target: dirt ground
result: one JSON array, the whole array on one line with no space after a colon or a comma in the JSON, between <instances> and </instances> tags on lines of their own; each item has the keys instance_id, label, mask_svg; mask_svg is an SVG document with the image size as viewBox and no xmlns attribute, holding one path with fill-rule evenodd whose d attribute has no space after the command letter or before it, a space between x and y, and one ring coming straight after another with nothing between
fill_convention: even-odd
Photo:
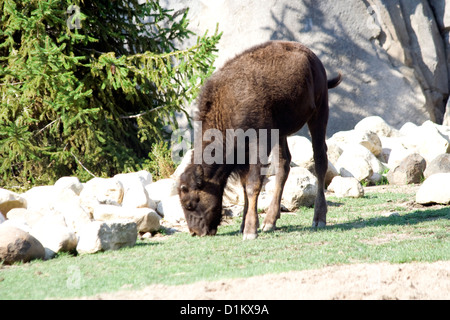
<instances>
[{"instance_id":1,"label":"dirt ground","mask_svg":"<svg viewBox=\"0 0 450 320\"><path fill-rule=\"evenodd\" d=\"M90 298L92 299L127 299L176 300L257 300L330 299L349 299L353 300L366 299L376 300L387 299L399 299L404 300L417 299L450 300L450 260L431 263L390 264L386 263L331 266L319 269L260 276L241 279L233 279L210 282L203 281L192 284L175 286L159 285L152 285L137 291L125 290L109 294L100 294Z\"/></svg>"},{"instance_id":2,"label":"dirt ground","mask_svg":"<svg viewBox=\"0 0 450 320\"><path fill-rule=\"evenodd\" d=\"M343 265L330 266L319 269L273 274L240 279L230 279L211 282L203 281L191 284L175 286L159 285L152 285L140 290L123 290L115 293L99 294L88 299L131 299L174 300L270 300L315 299L399 299L403 300L418 299L424 300L431 299L450 300L450 261L440 261L432 263L391 264L387 263ZM415 192L419 186L390 187L386 186L366 188L365 192L383 192L387 191L406 192Z\"/></svg>"}]
</instances>

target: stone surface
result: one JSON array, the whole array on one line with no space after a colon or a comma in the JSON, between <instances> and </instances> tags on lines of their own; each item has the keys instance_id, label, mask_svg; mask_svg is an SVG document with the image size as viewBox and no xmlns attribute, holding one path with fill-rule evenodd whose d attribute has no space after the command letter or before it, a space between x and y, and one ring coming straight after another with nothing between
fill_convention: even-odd
<instances>
[{"instance_id":1,"label":"stone surface","mask_svg":"<svg viewBox=\"0 0 450 320\"><path fill-rule=\"evenodd\" d=\"M149 197L157 203L163 199L177 194L176 180L175 179L167 178L168 179L163 179L153 182L152 183L145 186L145 188Z\"/></svg>"},{"instance_id":2,"label":"stone surface","mask_svg":"<svg viewBox=\"0 0 450 320\"><path fill-rule=\"evenodd\" d=\"M8 211L14 208L25 208L27 207L27 203L26 199L22 196L14 192L4 189L0 188L0 212L6 217L8 213Z\"/></svg>"},{"instance_id":3,"label":"stone surface","mask_svg":"<svg viewBox=\"0 0 450 320\"><path fill-rule=\"evenodd\" d=\"M11 264L17 262L27 262L36 259L44 259L45 255L45 250L41 243L34 237L27 232L15 227L3 224L0 225L0 261L5 264Z\"/></svg>"},{"instance_id":4,"label":"stone surface","mask_svg":"<svg viewBox=\"0 0 450 320\"><path fill-rule=\"evenodd\" d=\"M450 154L446 153L447 154L442 154L433 159L430 163L428 163L426 168L424 172L424 177L427 178L434 174L439 173L450 173Z\"/></svg>"},{"instance_id":5,"label":"stone surface","mask_svg":"<svg viewBox=\"0 0 450 320\"><path fill-rule=\"evenodd\" d=\"M416 197L416 202L420 204L428 204L432 203L445 204L450 204L450 173L438 173L432 175L424 181L417 192Z\"/></svg>"},{"instance_id":6,"label":"stone surface","mask_svg":"<svg viewBox=\"0 0 450 320\"><path fill-rule=\"evenodd\" d=\"M308 1L278 0L240 2L232 0L211 1L195 0L164 0L161 4L176 11L189 7L190 28L199 35L203 35L208 29L211 33L218 25L223 34L218 46L218 57L215 64L219 68L229 59L251 46L270 40L284 40L299 41L310 47L323 62L330 77L340 71L345 77L339 87L330 92L330 118L327 134L350 129L365 116L380 116L391 126L397 129L406 121L421 123L428 119L442 121L448 89L447 60L444 43L448 43L448 24L437 22L448 10L435 15L427 0L412 1L408 0L367 0ZM196 38L183 42L180 47L184 48L195 44Z\"/></svg>"},{"instance_id":7,"label":"stone surface","mask_svg":"<svg viewBox=\"0 0 450 320\"><path fill-rule=\"evenodd\" d=\"M383 168L382 164L375 157L369 150L362 146L358 144L352 144L350 145L346 145L343 152L336 163L335 166L341 176L346 177L353 177L360 181L368 179L372 176L374 172L382 172Z\"/></svg>"},{"instance_id":8,"label":"stone surface","mask_svg":"<svg viewBox=\"0 0 450 320\"><path fill-rule=\"evenodd\" d=\"M98 204L105 204L120 205L123 200L124 191L123 186L119 181L113 178L93 178L86 183L80 195L81 201L82 206L85 207L92 215L93 208Z\"/></svg>"},{"instance_id":9,"label":"stone surface","mask_svg":"<svg viewBox=\"0 0 450 320\"><path fill-rule=\"evenodd\" d=\"M360 182L356 178L352 177L344 177L336 176L331 182L327 190L334 192L335 195L340 198L345 197L359 198L364 196L364 190Z\"/></svg>"},{"instance_id":10,"label":"stone surface","mask_svg":"<svg viewBox=\"0 0 450 320\"><path fill-rule=\"evenodd\" d=\"M110 221L106 222L98 221L94 221L84 227L79 234L79 240L76 249L79 254L95 253L96 252L108 250L117 250L124 247L133 247L137 238L137 230L136 223L128 220L119 220L117 221Z\"/></svg>"},{"instance_id":11,"label":"stone surface","mask_svg":"<svg viewBox=\"0 0 450 320\"><path fill-rule=\"evenodd\" d=\"M384 119L379 116L370 116L365 118L360 121L355 125L355 129L361 131L371 131L376 133L380 137L388 137L395 136L397 131L388 124Z\"/></svg>"},{"instance_id":12,"label":"stone surface","mask_svg":"<svg viewBox=\"0 0 450 320\"><path fill-rule=\"evenodd\" d=\"M426 162L431 162L434 158L441 154L448 152L450 144L448 140L442 135L436 127L424 124L424 125L409 128L408 130L403 130L407 134L403 137L402 142L406 149L411 150L418 153L425 158Z\"/></svg>"},{"instance_id":13,"label":"stone surface","mask_svg":"<svg viewBox=\"0 0 450 320\"><path fill-rule=\"evenodd\" d=\"M53 258L57 253L62 252L70 252L75 250L77 245L78 239L74 232L67 227L56 223L39 223L33 227L30 233L42 244L45 250L45 260Z\"/></svg>"},{"instance_id":14,"label":"stone surface","mask_svg":"<svg viewBox=\"0 0 450 320\"><path fill-rule=\"evenodd\" d=\"M142 233L149 232L154 232L160 230L160 221L161 217L157 213L156 211L150 208L134 208L122 207L110 205L104 205L100 204L94 208L93 218L98 221L112 221L120 219L126 219L131 220L135 222L137 227L137 231Z\"/></svg>"},{"instance_id":15,"label":"stone surface","mask_svg":"<svg viewBox=\"0 0 450 320\"><path fill-rule=\"evenodd\" d=\"M420 183L423 179L424 173L426 166L426 161L420 154L414 153L408 156L402 160L400 165L391 170L387 173L387 177L389 184L400 185Z\"/></svg>"},{"instance_id":16,"label":"stone surface","mask_svg":"<svg viewBox=\"0 0 450 320\"><path fill-rule=\"evenodd\" d=\"M173 195L173 196L165 198L158 204L157 211L165 220L171 223L178 223L182 221L185 221L185 217L184 212L181 205L180 200L178 195Z\"/></svg>"},{"instance_id":17,"label":"stone surface","mask_svg":"<svg viewBox=\"0 0 450 320\"><path fill-rule=\"evenodd\" d=\"M76 194L76 196L80 194L83 188L83 184L81 183L77 177L63 177L59 179L54 183L55 188L62 190L70 190Z\"/></svg>"},{"instance_id":18,"label":"stone surface","mask_svg":"<svg viewBox=\"0 0 450 320\"><path fill-rule=\"evenodd\" d=\"M307 169L299 167L292 167L283 191L282 200L282 204L290 211L294 211L300 207L303 206L311 207L314 203L317 192L318 186L317 178L310 172ZM265 189L268 194L272 195L276 186L274 177L266 183Z\"/></svg>"}]
</instances>

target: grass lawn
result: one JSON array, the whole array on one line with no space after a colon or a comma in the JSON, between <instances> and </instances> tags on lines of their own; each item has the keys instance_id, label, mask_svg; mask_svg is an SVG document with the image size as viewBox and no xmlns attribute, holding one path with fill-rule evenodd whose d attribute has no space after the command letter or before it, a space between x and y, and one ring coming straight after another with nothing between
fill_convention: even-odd
<instances>
[{"instance_id":1,"label":"grass lawn","mask_svg":"<svg viewBox=\"0 0 450 320\"><path fill-rule=\"evenodd\" d=\"M411 204L415 194L369 193L362 199L342 199L327 197L329 205L328 227L318 230L311 229L313 209L303 208L294 214L283 214L277 225L278 231L259 234L257 241L244 241L238 232L241 220L237 217L230 224L219 227L216 237L192 237L186 233L177 233L170 236L137 242L135 247L83 256L61 255L49 261L38 261L0 268L0 299L60 299L93 295L97 293L116 291L122 289L139 289L150 284L184 284L202 280L214 280L237 277L246 277L264 274L318 268L328 265L378 262L405 263L415 261L425 261L450 260L450 207L439 206L424 208L416 208Z\"/></svg>"}]
</instances>

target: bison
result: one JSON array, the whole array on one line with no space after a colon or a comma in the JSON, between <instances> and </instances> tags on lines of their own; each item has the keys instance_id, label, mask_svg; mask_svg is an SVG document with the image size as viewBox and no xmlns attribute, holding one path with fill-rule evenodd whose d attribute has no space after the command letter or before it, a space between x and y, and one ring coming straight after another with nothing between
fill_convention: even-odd
<instances>
[{"instance_id":1,"label":"bison","mask_svg":"<svg viewBox=\"0 0 450 320\"><path fill-rule=\"evenodd\" d=\"M278 157L276 175L276 189L262 226L263 231L274 230L280 214L280 205L283 189L289 173L291 157L287 142L287 136L295 133L307 124L311 135L314 154L315 170L319 186L314 208L313 227L321 227L326 225L327 206L324 193L324 179L328 166L326 140L326 129L329 115L328 96L328 89L336 87L341 82L341 74L328 81L326 72L320 60L310 49L297 42L270 41L249 49L230 60L206 81L198 97L198 111L194 118L201 123L201 138L211 129L222 134L222 139L215 138L216 146L222 144L224 149L216 148L213 152L213 157L222 161L194 160L213 142L203 138L194 151L192 161L181 175L178 182L178 192L191 235L215 235L222 218L222 198L227 181L231 174L239 175L244 190L245 202L241 231L244 239L256 239L259 225L257 210L257 201L264 179L263 169L267 166L259 157L257 161L249 161L254 152L270 151ZM248 141L243 148L242 141L236 145L236 136L230 136L229 129L239 129L244 132L253 129L257 132L256 141ZM238 161L236 154L240 150L244 150L244 161ZM261 140L261 129L266 130L265 142ZM275 132L279 140L275 145L271 142ZM234 148L225 147L233 139Z\"/></svg>"}]
</instances>

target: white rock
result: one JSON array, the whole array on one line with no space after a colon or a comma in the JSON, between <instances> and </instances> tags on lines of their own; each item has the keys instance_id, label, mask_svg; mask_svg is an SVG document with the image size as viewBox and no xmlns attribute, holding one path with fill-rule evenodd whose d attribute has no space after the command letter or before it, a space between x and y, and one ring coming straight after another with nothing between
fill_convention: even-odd
<instances>
[{"instance_id":1,"label":"white rock","mask_svg":"<svg viewBox=\"0 0 450 320\"><path fill-rule=\"evenodd\" d=\"M150 199L155 200L153 201L158 202L166 198L170 197L174 195L177 195L177 185L176 180L169 178L165 179L162 179L152 183L145 186L145 188Z\"/></svg>"},{"instance_id":2,"label":"white rock","mask_svg":"<svg viewBox=\"0 0 450 320\"><path fill-rule=\"evenodd\" d=\"M78 233L85 225L90 223L92 219L92 214L82 205L81 198L77 196L71 197L61 198L53 204L53 212L58 213L64 217L66 224L73 232Z\"/></svg>"},{"instance_id":3,"label":"white rock","mask_svg":"<svg viewBox=\"0 0 450 320\"><path fill-rule=\"evenodd\" d=\"M438 203L439 204L450 204L450 173L438 173L432 175L426 179L420 187L416 194L416 202L420 204Z\"/></svg>"},{"instance_id":4,"label":"white rock","mask_svg":"<svg viewBox=\"0 0 450 320\"><path fill-rule=\"evenodd\" d=\"M328 187L328 190L334 192L337 197L349 197L358 198L364 196L364 190L360 182L356 178L352 177L344 177L336 176L332 181Z\"/></svg>"},{"instance_id":5,"label":"white rock","mask_svg":"<svg viewBox=\"0 0 450 320\"><path fill-rule=\"evenodd\" d=\"M287 139L289 147L290 152L292 157L291 164L292 168L297 166L307 169L312 173L315 174L315 169L314 154L312 145L310 141L306 137L300 136L289 136ZM339 174L332 161L331 162L329 158L325 182L325 184L328 185L333 177ZM336 152L343 151L338 147L340 149L336 149ZM331 154L330 148L328 153L326 154Z\"/></svg>"},{"instance_id":6,"label":"white rock","mask_svg":"<svg viewBox=\"0 0 450 320\"><path fill-rule=\"evenodd\" d=\"M52 210L52 205L57 197L58 197L59 189L57 189L53 186L36 186L27 191L23 195L27 202L27 209L32 211L41 212L45 213Z\"/></svg>"},{"instance_id":7,"label":"white rock","mask_svg":"<svg viewBox=\"0 0 450 320\"><path fill-rule=\"evenodd\" d=\"M443 137L448 141L450 141L450 126L440 125L437 124L429 120L427 120L421 125L424 126L430 126L436 128Z\"/></svg>"},{"instance_id":8,"label":"white rock","mask_svg":"<svg viewBox=\"0 0 450 320\"><path fill-rule=\"evenodd\" d=\"M301 206L312 206L314 203L318 188L317 178L305 168L297 167L292 167L290 172L283 191L282 199L282 203L289 211L293 211L297 209ZM276 187L275 176L270 178L265 187L268 196L272 197Z\"/></svg>"},{"instance_id":9,"label":"white rock","mask_svg":"<svg viewBox=\"0 0 450 320\"><path fill-rule=\"evenodd\" d=\"M78 240L74 232L71 231L67 226L63 226L57 223L39 223L32 228L30 233L37 239L39 240L44 247L45 251L45 260L50 259L54 257L57 253L62 252L69 252L75 250Z\"/></svg>"},{"instance_id":10,"label":"white rock","mask_svg":"<svg viewBox=\"0 0 450 320\"><path fill-rule=\"evenodd\" d=\"M31 212L39 213L43 215L51 214L55 211L61 213L65 210L70 208L74 203L79 203L80 199L77 195L72 189L52 186L37 186L27 191L24 196L28 204L27 209Z\"/></svg>"},{"instance_id":11,"label":"white rock","mask_svg":"<svg viewBox=\"0 0 450 320\"><path fill-rule=\"evenodd\" d=\"M79 254L94 253L99 251L116 250L125 247L133 247L137 238L137 230L136 223L128 220L121 220L119 221L107 221L109 222L94 221L84 227L79 234L79 240L76 249Z\"/></svg>"},{"instance_id":12,"label":"white rock","mask_svg":"<svg viewBox=\"0 0 450 320\"><path fill-rule=\"evenodd\" d=\"M31 227L26 224L25 222L17 220L10 220L8 219L2 223L1 226L9 226L20 229L21 230L25 232L30 233L31 231Z\"/></svg>"},{"instance_id":13,"label":"white rock","mask_svg":"<svg viewBox=\"0 0 450 320\"><path fill-rule=\"evenodd\" d=\"M353 176L359 180L359 181L370 178L374 173L382 173L385 169L382 163L366 148L361 145L357 144L349 144L344 147L344 150L341 156L338 160L336 164L336 169L340 172L342 176ZM348 175L349 172L351 175Z\"/></svg>"},{"instance_id":14,"label":"white rock","mask_svg":"<svg viewBox=\"0 0 450 320\"><path fill-rule=\"evenodd\" d=\"M448 152L450 144L448 140L440 134L436 127L428 125L422 126L414 128L408 131L408 135L403 138L403 143L408 150L413 150L421 155L427 162L431 162L434 158L441 154Z\"/></svg>"},{"instance_id":15,"label":"white rock","mask_svg":"<svg viewBox=\"0 0 450 320\"><path fill-rule=\"evenodd\" d=\"M186 220L184 214L178 195L175 195L168 198L163 199L158 205L157 210L158 213L163 216L164 220L165 220L171 223L178 223Z\"/></svg>"},{"instance_id":16,"label":"white rock","mask_svg":"<svg viewBox=\"0 0 450 320\"><path fill-rule=\"evenodd\" d=\"M73 191L76 195L80 194L83 188L83 184L81 183L77 177L62 177L55 182L54 187L60 190L69 190Z\"/></svg>"},{"instance_id":17,"label":"white rock","mask_svg":"<svg viewBox=\"0 0 450 320\"><path fill-rule=\"evenodd\" d=\"M355 134L352 139L354 143L358 143L363 146L367 148L373 155L378 156L381 154L382 150L382 146L381 141L377 134L378 133L376 133L372 131L361 129L359 129L354 131Z\"/></svg>"},{"instance_id":18,"label":"white rock","mask_svg":"<svg viewBox=\"0 0 450 320\"><path fill-rule=\"evenodd\" d=\"M381 137L389 137L397 135L396 131L397 131L384 121L381 117L377 116L370 116L365 118L360 121L355 125L355 129L361 131L371 131L376 133L381 140Z\"/></svg>"},{"instance_id":19,"label":"white rock","mask_svg":"<svg viewBox=\"0 0 450 320\"><path fill-rule=\"evenodd\" d=\"M26 208L27 206L27 202L25 198L17 193L4 189L0 188L0 211L6 218L7 216L8 211L14 208Z\"/></svg>"},{"instance_id":20,"label":"white rock","mask_svg":"<svg viewBox=\"0 0 450 320\"><path fill-rule=\"evenodd\" d=\"M343 152L343 150L340 146L338 142L329 139L326 142L328 150L327 151L328 160L334 165L335 165L337 161Z\"/></svg>"},{"instance_id":21,"label":"white rock","mask_svg":"<svg viewBox=\"0 0 450 320\"><path fill-rule=\"evenodd\" d=\"M223 195L222 200L222 205L225 207L236 205L244 205L245 199L243 188L240 179L239 175L230 175L225 186Z\"/></svg>"},{"instance_id":22,"label":"white rock","mask_svg":"<svg viewBox=\"0 0 450 320\"><path fill-rule=\"evenodd\" d=\"M115 179L111 178L93 178L86 183L80 195L81 201L82 206L84 207L92 214L94 207L99 204L107 204L118 205L122 204L124 191L121 182Z\"/></svg>"},{"instance_id":23,"label":"white rock","mask_svg":"<svg viewBox=\"0 0 450 320\"><path fill-rule=\"evenodd\" d=\"M138 232L152 232L156 231L160 229L160 221L161 217L157 214L155 210L148 208L132 208L122 207L110 205L100 205L95 206L93 215L95 220L100 221L107 221L123 219L131 220L136 223Z\"/></svg>"},{"instance_id":24,"label":"white rock","mask_svg":"<svg viewBox=\"0 0 450 320\"><path fill-rule=\"evenodd\" d=\"M171 178L177 180L185 170L188 165L191 164L192 160L192 154L193 156L194 149L191 149L187 151L183 158L181 162L177 167L175 171L171 176Z\"/></svg>"},{"instance_id":25,"label":"white rock","mask_svg":"<svg viewBox=\"0 0 450 320\"><path fill-rule=\"evenodd\" d=\"M150 179L141 179L140 171L135 173L119 174L113 177L117 180L123 185L124 193L122 204L122 206L126 207L135 208L142 208L149 207L150 201L145 186L151 184L151 175L149 174Z\"/></svg>"},{"instance_id":26,"label":"white rock","mask_svg":"<svg viewBox=\"0 0 450 320\"><path fill-rule=\"evenodd\" d=\"M391 149L389 154L389 158L387 164L390 169L394 169L400 165L402 160L415 153L417 152L413 149L408 149L403 146L403 144L398 144Z\"/></svg>"},{"instance_id":27,"label":"white rock","mask_svg":"<svg viewBox=\"0 0 450 320\"><path fill-rule=\"evenodd\" d=\"M376 133L368 130L364 130L362 127L357 130L341 131L334 134L328 141L331 144L337 144L340 148L344 150L349 145L359 144L359 145L363 146L376 156L377 156L382 152L382 147L380 139Z\"/></svg>"},{"instance_id":28,"label":"white rock","mask_svg":"<svg viewBox=\"0 0 450 320\"><path fill-rule=\"evenodd\" d=\"M400 128L399 132L401 136L406 136L410 134L412 132L417 129L418 126L415 124L411 122L405 122L401 128Z\"/></svg>"},{"instance_id":29,"label":"white rock","mask_svg":"<svg viewBox=\"0 0 450 320\"><path fill-rule=\"evenodd\" d=\"M307 169L314 166L313 150L311 142L307 138L302 136L294 135L287 138L288 146L292 157L291 162L300 167L307 168Z\"/></svg>"}]
</instances>

